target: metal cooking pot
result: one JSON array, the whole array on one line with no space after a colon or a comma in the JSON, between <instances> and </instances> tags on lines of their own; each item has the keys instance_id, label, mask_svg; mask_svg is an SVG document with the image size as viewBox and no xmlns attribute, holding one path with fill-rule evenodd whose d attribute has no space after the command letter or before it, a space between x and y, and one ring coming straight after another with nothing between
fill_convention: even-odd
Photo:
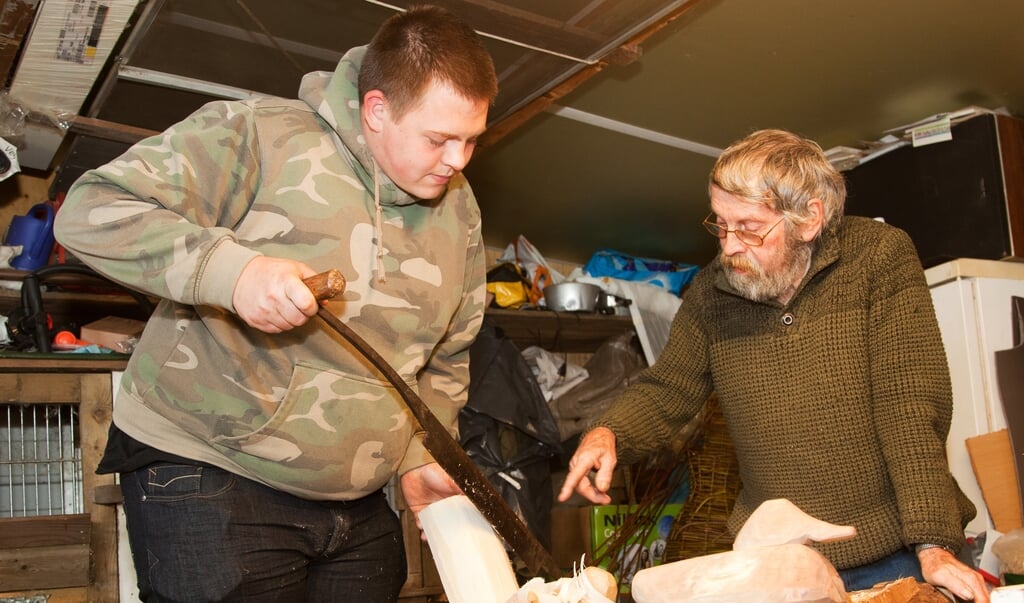
<instances>
[{"instance_id":1,"label":"metal cooking pot","mask_svg":"<svg viewBox=\"0 0 1024 603\"><path fill-rule=\"evenodd\" d=\"M594 312L597 308L598 299L603 290L595 284L573 282L564 282L547 286L544 290L545 305L550 309L557 311L580 312Z\"/></svg>"},{"instance_id":2,"label":"metal cooking pot","mask_svg":"<svg viewBox=\"0 0 1024 603\"><path fill-rule=\"evenodd\" d=\"M599 314L629 316L630 314L629 307L633 301L613 294L603 291L599 296L596 310Z\"/></svg>"}]
</instances>

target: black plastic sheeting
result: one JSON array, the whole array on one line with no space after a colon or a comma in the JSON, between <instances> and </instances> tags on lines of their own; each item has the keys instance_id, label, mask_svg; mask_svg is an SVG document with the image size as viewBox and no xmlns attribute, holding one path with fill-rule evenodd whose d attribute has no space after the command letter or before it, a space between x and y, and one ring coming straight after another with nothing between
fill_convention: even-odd
<instances>
[{"instance_id":1,"label":"black plastic sheeting","mask_svg":"<svg viewBox=\"0 0 1024 603\"><path fill-rule=\"evenodd\" d=\"M460 442L468 454L544 547L551 549L551 527L550 523L553 494L551 479L551 459L561 452L559 432L554 418L531 370L513 342L504 336L501 330L486 320L471 350L469 401L459 416Z\"/></svg>"}]
</instances>

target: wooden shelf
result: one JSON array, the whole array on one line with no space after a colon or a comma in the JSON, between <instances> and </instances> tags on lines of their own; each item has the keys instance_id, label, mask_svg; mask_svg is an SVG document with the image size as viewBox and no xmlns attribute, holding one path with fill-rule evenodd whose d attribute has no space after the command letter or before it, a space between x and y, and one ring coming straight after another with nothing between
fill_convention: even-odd
<instances>
[{"instance_id":1,"label":"wooden shelf","mask_svg":"<svg viewBox=\"0 0 1024 603\"><path fill-rule=\"evenodd\" d=\"M0 373L16 372L55 373L67 372L86 373L119 371L126 369L129 355L117 353L103 354L71 353L51 353L19 352L0 351Z\"/></svg>"},{"instance_id":2,"label":"wooden shelf","mask_svg":"<svg viewBox=\"0 0 1024 603\"><path fill-rule=\"evenodd\" d=\"M572 353L592 353L609 338L634 328L630 316L574 312L559 312L543 309L511 310L487 308L485 317L498 327L521 348L537 345L553 352ZM54 276L47 279L47 284L60 286L58 290L43 291L44 309L59 322L72 321L80 325L111 314L144 320L149 317L142 314L137 302L129 295L103 288L103 284L89 277L69 276ZM16 290L0 288L0 313L8 313L21 303L21 293ZM27 272L0 269L0 280L21 281ZM99 291L90 290L89 285L98 285ZM10 365L14 363L0 361L0 365Z\"/></svg>"},{"instance_id":3,"label":"wooden shelf","mask_svg":"<svg viewBox=\"0 0 1024 603\"><path fill-rule=\"evenodd\" d=\"M74 274L51 274L45 278L41 292L43 310L50 316L55 326L80 326L110 315L147 321L149 314L136 299L118 286L92 277ZM0 270L0 281L4 282L0 289L0 314L9 315L22 305L23 298L20 286L24 279L31 272L5 268Z\"/></svg>"},{"instance_id":4,"label":"wooden shelf","mask_svg":"<svg viewBox=\"0 0 1024 603\"><path fill-rule=\"evenodd\" d=\"M516 343L521 349L534 345L542 347L552 352L587 353L593 352L609 338L634 328L630 316L608 315L592 313L558 312L547 310L512 310L487 308L484 318L503 330L504 334Z\"/></svg>"}]
</instances>

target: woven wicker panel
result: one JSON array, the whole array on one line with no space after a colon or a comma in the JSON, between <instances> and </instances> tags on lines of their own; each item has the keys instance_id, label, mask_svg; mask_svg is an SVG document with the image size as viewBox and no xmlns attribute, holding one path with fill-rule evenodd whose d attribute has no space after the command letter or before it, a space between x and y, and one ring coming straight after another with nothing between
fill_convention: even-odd
<instances>
[{"instance_id":1,"label":"woven wicker panel","mask_svg":"<svg viewBox=\"0 0 1024 603\"><path fill-rule=\"evenodd\" d=\"M712 397L709 401L702 436L687 453L690 470L690 494L673 524L666 543L665 563L731 550L733 537L728 531L726 523L733 507L741 485L733 446L716 398Z\"/></svg>"}]
</instances>

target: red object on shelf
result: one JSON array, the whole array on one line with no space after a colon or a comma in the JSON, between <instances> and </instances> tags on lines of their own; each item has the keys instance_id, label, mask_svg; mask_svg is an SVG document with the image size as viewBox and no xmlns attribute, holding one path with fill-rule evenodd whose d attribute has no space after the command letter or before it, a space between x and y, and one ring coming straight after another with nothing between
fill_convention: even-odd
<instances>
[{"instance_id":1,"label":"red object on shelf","mask_svg":"<svg viewBox=\"0 0 1024 603\"><path fill-rule=\"evenodd\" d=\"M53 340L54 348L60 350L74 349L91 345L91 343L79 339L72 331L63 330L56 333Z\"/></svg>"}]
</instances>

